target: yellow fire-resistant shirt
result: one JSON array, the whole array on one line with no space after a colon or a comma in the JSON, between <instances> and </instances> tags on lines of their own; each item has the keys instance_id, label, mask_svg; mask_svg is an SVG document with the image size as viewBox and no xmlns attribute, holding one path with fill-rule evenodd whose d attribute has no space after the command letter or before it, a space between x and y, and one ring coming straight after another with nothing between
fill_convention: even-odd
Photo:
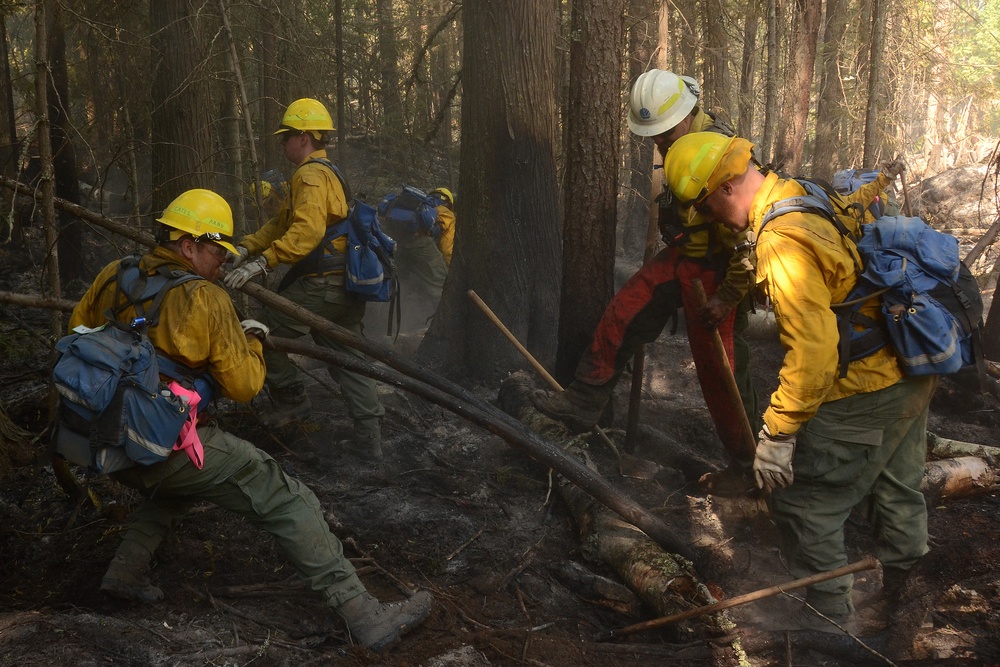
<instances>
[{"instance_id":1,"label":"yellow fire-resistant shirt","mask_svg":"<svg viewBox=\"0 0 1000 667\"><path fill-rule=\"evenodd\" d=\"M872 392L894 384L901 379L902 373L890 345L849 365L846 377L839 378L838 346L839 334L832 304L843 302L857 281L856 259L860 262L854 243L843 237L829 220L817 214L794 212L773 218L758 236L756 250L756 278L772 301L781 343L786 352L779 375L779 384L764 415L764 421L772 434L793 434L814 415L821 404L856 394ZM771 203L788 197L803 195L805 191L797 182L769 174L753 199L750 214L750 228L757 232ZM861 308L861 314L878 319L882 317L877 298Z\"/></svg>"},{"instance_id":2,"label":"yellow fire-resistant shirt","mask_svg":"<svg viewBox=\"0 0 1000 667\"><path fill-rule=\"evenodd\" d=\"M445 263L450 267L453 252L456 217L453 211L449 209L446 205L442 204L436 208L437 214L437 223L440 225L441 231L437 241L437 245L444 257Z\"/></svg>"},{"instance_id":3,"label":"yellow fire-resistant shirt","mask_svg":"<svg viewBox=\"0 0 1000 667\"><path fill-rule=\"evenodd\" d=\"M250 256L261 254L266 260L270 269L282 263L295 264L306 256L319 245L325 234L328 226L337 224L347 217L349 209L344 190L337 177L331 170L322 164L305 162L292 175L290 194L282 204L276 216L269 220L260 230L243 238L239 243L250 251ZM346 254L347 238L345 234L333 240L333 246L338 253ZM310 154L309 158L326 158L326 151L321 149Z\"/></svg>"},{"instance_id":4,"label":"yellow fire-resistant shirt","mask_svg":"<svg viewBox=\"0 0 1000 667\"><path fill-rule=\"evenodd\" d=\"M249 402L262 388L266 371L260 340L246 337L230 297L223 288L206 280L189 280L169 290L162 303L158 324L149 328L149 338L155 348L171 359L202 373L207 373L217 382L223 395L239 402ZM105 311L121 301L115 279L119 263L115 261L104 268L75 308L70 319L70 329L80 325L97 328L106 322ZM182 257L162 246L141 258L139 267L151 275L161 266L193 272L193 266ZM134 308L129 307L119 318L126 322L135 316Z\"/></svg>"}]
</instances>

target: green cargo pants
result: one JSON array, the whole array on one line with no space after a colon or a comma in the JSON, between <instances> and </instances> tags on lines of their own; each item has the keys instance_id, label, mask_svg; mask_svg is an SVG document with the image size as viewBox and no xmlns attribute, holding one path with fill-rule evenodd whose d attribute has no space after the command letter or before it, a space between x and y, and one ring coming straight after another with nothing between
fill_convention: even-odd
<instances>
[{"instance_id":1,"label":"green cargo pants","mask_svg":"<svg viewBox=\"0 0 1000 667\"><path fill-rule=\"evenodd\" d=\"M394 255L401 280L401 285L405 282L407 295L412 295L411 286L421 289L427 293L435 305L441 299L444 283L448 272L448 268L443 256L434 239L429 236L408 235L397 239L397 248Z\"/></svg>"},{"instance_id":2,"label":"green cargo pants","mask_svg":"<svg viewBox=\"0 0 1000 667\"><path fill-rule=\"evenodd\" d=\"M853 509L862 504L876 533L876 554L884 566L907 570L927 551L927 518L925 500L920 490L926 455L926 428L929 404L937 383L937 377L907 377L884 389L825 403L798 434L793 462L794 481L787 489L775 489L771 498L772 516L781 534L782 546L792 576L798 578L829 571L848 563L844 542L844 524ZM854 612L850 594L854 577L846 575L807 588L807 602L826 615L843 618Z\"/></svg>"},{"instance_id":3,"label":"green cargo pants","mask_svg":"<svg viewBox=\"0 0 1000 667\"><path fill-rule=\"evenodd\" d=\"M170 529L194 502L207 501L242 516L271 534L298 574L312 589L323 593L329 606L335 607L365 591L351 563L344 556L341 542L330 531L318 499L308 487L286 474L270 456L250 443L223 431L213 424L198 427L198 434L204 446L204 468L198 470L183 452L175 451L166 461L152 466L131 468L111 475L115 480L137 490L146 497L133 513L119 549L122 554L153 554Z\"/></svg>"},{"instance_id":4,"label":"green cargo pants","mask_svg":"<svg viewBox=\"0 0 1000 667\"><path fill-rule=\"evenodd\" d=\"M310 311L358 334L362 334L366 302L348 294L343 286L343 276L330 275L326 276L305 276L297 280L282 292L282 296ZM363 442L380 437L380 420L386 411L378 400L376 380L331 365L327 367L331 376L340 386L349 414L354 421L355 436ZM301 385L299 370L284 352L264 349L264 357L267 369L266 383L274 393L295 393ZM272 335L288 338L297 338L310 332L309 327L283 313L266 308L258 318L270 327ZM345 346L329 337L313 332L312 337L318 345L366 360L362 352Z\"/></svg>"}]
</instances>

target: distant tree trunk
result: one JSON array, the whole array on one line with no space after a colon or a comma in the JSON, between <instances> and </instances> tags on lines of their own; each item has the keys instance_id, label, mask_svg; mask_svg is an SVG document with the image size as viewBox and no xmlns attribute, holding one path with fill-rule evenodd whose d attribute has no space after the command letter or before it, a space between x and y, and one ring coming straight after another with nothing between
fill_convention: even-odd
<instances>
[{"instance_id":1,"label":"distant tree trunk","mask_svg":"<svg viewBox=\"0 0 1000 667\"><path fill-rule=\"evenodd\" d=\"M49 110L48 97L50 75L48 58L47 9L48 0L37 0L35 7L35 61L38 65L35 77L36 106L35 112L38 116L37 133L40 161L39 187L42 194L42 205L47 247L49 251L46 261L46 296L53 299L62 298L58 255L59 251L57 220L54 203L53 157L48 114ZM54 310L49 313L50 334L54 340L64 335L61 312ZM50 390L49 416L54 418L56 393Z\"/></svg>"},{"instance_id":2,"label":"distant tree trunk","mask_svg":"<svg viewBox=\"0 0 1000 667\"><path fill-rule=\"evenodd\" d=\"M533 0L497 0L465 4L461 164L457 217L461 226L443 299L419 350L423 359L438 362L450 374L470 374L477 378L494 378L524 364L518 353L466 297L466 290L475 289L526 347L544 363L553 361L559 301L559 226L556 207L558 196L553 145L555 140L555 4Z\"/></svg>"},{"instance_id":3,"label":"distant tree trunk","mask_svg":"<svg viewBox=\"0 0 1000 667\"><path fill-rule=\"evenodd\" d=\"M13 100L13 90L10 71L10 54L6 26L6 15L0 11L0 46L3 52L0 58L0 174L12 178L18 169L18 144L15 123L15 114ZM0 215L0 246L11 241L15 225L10 213L12 209L11 203L14 193L4 188L0 203L3 207L3 211Z\"/></svg>"},{"instance_id":4,"label":"distant tree trunk","mask_svg":"<svg viewBox=\"0 0 1000 667\"><path fill-rule=\"evenodd\" d=\"M283 154L278 143L272 135L280 123L285 107L293 101L287 93L287 86L283 85L282 67L285 63L281 37L283 22L274 22L273 17L280 16L278 0L262 0L263 4L259 29L262 48L261 60L259 68L260 86L260 141L262 148L262 169L265 170L285 167Z\"/></svg>"},{"instance_id":5,"label":"distant tree trunk","mask_svg":"<svg viewBox=\"0 0 1000 667\"><path fill-rule=\"evenodd\" d=\"M754 136L753 123L756 103L755 80L757 61L757 36L760 19L760 6L756 1L750 0L747 4L743 34L743 58L740 76L739 93L738 118L736 124L737 133L743 137L750 138Z\"/></svg>"},{"instance_id":6,"label":"distant tree trunk","mask_svg":"<svg viewBox=\"0 0 1000 667\"><path fill-rule=\"evenodd\" d=\"M725 13L722 0L705 0L703 11L705 19L704 50L705 72L702 103L705 107L724 110L726 114L733 114L731 76L729 65L731 58L732 46L725 23Z\"/></svg>"},{"instance_id":7,"label":"distant tree trunk","mask_svg":"<svg viewBox=\"0 0 1000 667\"><path fill-rule=\"evenodd\" d=\"M622 199L622 205L619 210L619 223L621 227L621 253L624 257L633 259L641 257L645 241L649 202L650 182L649 167L652 161L653 143L627 132L627 143L628 187ZM659 45L655 40L658 33L658 12L659 0L630 0L629 21L628 74L628 90L638 76L657 65L652 61ZM629 113L626 105L625 114Z\"/></svg>"},{"instance_id":8,"label":"distant tree trunk","mask_svg":"<svg viewBox=\"0 0 1000 667\"><path fill-rule=\"evenodd\" d=\"M813 78L819 26L822 4L814 0L795 0L794 4L790 53L789 75L786 79L787 103L783 114L784 126L779 132L775 155L776 162L782 163L789 174L798 175L801 171L809 108L811 87Z\"/></svg>"},{"instance_id":9,"label":"distant tree trunk","mask_svg":"<svg viewBox=\"0 0 1000 667\"><path fill-rule=\"evenodd\" d=\"M698 14L695 0L676 0L670 4L674 7L673 29L671 33L676 48L672 49L672 70L679 75L685 75L698 79L696 65L698 61L699 37L696 31L698 24L697 18ZM701 78L705 78L703 70Z\"/></svg>"},{"instance_id":10,"label":"distant tree trunk","mask_svg":"<svg viewBox=\"0 0 1000 667\"><path fill-rule=\"evenodd\" d=\"M179 194L191 188L214 189L211 123L215 108L212 104L207 77L199 71L204 59L201 43L202 25L189 0L150 0L150 13L152 36L152 210L158 214Z\"/></svg>"},{"instance_id":11,"label":"distant tree trunk","mask_svg":"<svg viewBox=\"0 0 1000 667\"><path fill-rule=\"evenodd\" d=\"M844 90L841 81L841 45L846 31L847 15L847 0L827 0L826 17L823 46L818 55L820 75L812 176L830 180L840 163L841 136L839 131L846 112Z\"/></svg>"},{"instance_id":12,"label":"distant tree trunk","mask_svg":"<svg viewBox=\"0 0 1000 667\"><path fill-rule=\"evenodd\" d=\"M885 107L881 94L884 54L885 31L888 0L872 0L871 38L870 42L867 95L867 103L865 119L864 150L862 162L865 167L873 167L879 160L882 141L882 128L879 122L881 114Z\"/></svg>"},{"instance_id":13,"label":"distant tree trunk","mask_svg":"<svg viewBox=\"0 0 1000 667\"><path fill-rule=\"evenodd\" d=\"M407 150L403 144L409 142L404 121L399 69L400 51L397 39L397 25L393 17L393 0L376 0L375 4L377 23L379 69L382 115L380 126L382 136L386 139L383 143L383 152ZM411 160L399 160L398 165L405 180L410 180L413 166Z\"/></svg>"},{"instance_id":14,"label":"distant tree trunk","mask_svg":"<svg viewBox=\"0 0 1000 667\"><path fill-rule=\"evenodd\" d=\"M771 148L774 142L774 130L779 113L778 104L778 67L780 38L779 33L778 0L767 0L767 61L765 81L765 114L759 153L762 163L769 163L773 161Z\"/></svg>"},{"instance_id":15,"label":"distant tree trunk","mask_svg":"<svg viewBox=\"0 0 1000 667\"><path fill-rule=\"evenodd\" d=\"M47 57L50 70L49 86L47 99L55 184L55 195L76 204L80 204L80 194L74 146L70 138L71 124L68 107L70 99L65 36L61 4L55 0L46 0L47 35L48 41ZM59 226L59 264L61 277L64 282L88 277L82 252L84 244L84 228L75 217L58 214Z\"/></svg>"},{"instance_id":16,"label":"distant tree trunk","mask_svg":"<svg viewBox=\"0 0 1000 667\"><path fill-rule=\"evenodd\" d=\"M614 290L614 262L618 172L620 149L620 105L624 24L624 0L575 0L572 7L569 125L570 141L566 147L565 222L563 226L563 267L556 377L564 381L571 379L576 366Z\"/></svg>"},{"instance_id":17,"label":"distant tree trunk","mask_svg":"<svg viewBox=\"0 0 1000 667\"><path fill-rule=\"evenodd\" d=\"M336 117L337 145L336 160L338 164L343 165L345 160L346 126L345 112L346 104L346 69L344 61L344 38L343 23L344 19L343 0L335 0L334 7L335 35L336 85L337 96L336 103Z\"/></svg>"}]
</instances>

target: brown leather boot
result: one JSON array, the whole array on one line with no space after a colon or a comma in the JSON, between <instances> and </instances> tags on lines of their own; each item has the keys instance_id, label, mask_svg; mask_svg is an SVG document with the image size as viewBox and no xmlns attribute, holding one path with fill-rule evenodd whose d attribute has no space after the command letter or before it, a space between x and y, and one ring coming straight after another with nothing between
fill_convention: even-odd
<instances>
[{"instance_id":1,"label":"brown leather boot","mask_svg":"<svg viewBox=\"0 0 1000 667\"><path fill-rule=\"evenodd\" d=\"M581 433L592 430L600 418L613 391L614 383L609 382L603 385L591 385L574 381L562 392L547 390L535 390L530 395L531 401L537 410L548 417L561 421L572 431Z\"/></svg>"},{"instance_id":2,"label":"brown leather boot","mask_svg":"<svg viewBox=\"0 0 1000 667\"><path fill-rule=\"evenodd\" d=\"M433 604L433 597L427 591L421 591L403 601L391 603L381 603L367 592L349 600L334 609L346 621L350 634L356 642L367 646L376 651L383 651L398 643L402 635L424 622L429 614Z\"/></svg>"},{"instance_id":3,"label":"brown leather boot","mask_svg":"<svg viewBox=\"0 0 1000 667\"><path fill-rule=\"evenodd\" d=\"M109 595L126 600L153 603L160 601L163 597L163 591L152 584L149 578L149 556L137 550L119 549L102 580L100 590Z\"/></svg>"}]
</instances>

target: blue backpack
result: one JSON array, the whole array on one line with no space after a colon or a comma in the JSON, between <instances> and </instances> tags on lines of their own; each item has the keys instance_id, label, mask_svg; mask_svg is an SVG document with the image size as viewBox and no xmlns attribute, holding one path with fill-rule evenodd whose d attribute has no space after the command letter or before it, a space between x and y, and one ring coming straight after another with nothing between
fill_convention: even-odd
<instances>
[{"instance_id":1,"label":"blue backpack","mask_svg":"<svg viewBox=\"0 0 1000 667\"><path fill-rule=\"evenodd\" d=\"M428 235L436 240L440 236L441 228L437 220L437 208L442 202L441 198L409 185L403 185L401 193L392 193L383 198L377 208L378 214L385 222L387 229L395 235Z\"/></svg>"},{"instance_id":2,"label":"blue backpack","mask_svg":"<svg viewBox=\"0 0 1000 667\"><path fill-rule=\"evenodd\" d=\"M345 274L345 289L365 301L390 302L397 300L398 292L398 280L395 267L394 256L396 242L381 229L375 209L360 199L353 199L347 218L337 224L328 226L324 237L315 249L287 272L277 288L279 293L288 287L294 280L303 275L326 273L335 270L343 270ZM341 183L348 201L352 199L349 186L337 167L330 160L323 158L314 158L307 161L322 164L331 170ZM346 234L348 238L346 257L334 249L333 240Z\"/></svg>"},{"instance_id":3,"label":"blue backpack","mask_svg":"<svg viewBox=\"0 0 1000 667\"><path fill-rule=\"evenodd\" d=\"M855 243L863 265L857 266L859 278L855 287L843 303L832 305L838 319L841 378L846 374L848 363L873 353L891 342L903 371L911 375L951 374L973 364L984 370L981 340L983 306L979 287L971 273L960 260L957 239L951 235L934 230L921 219L901 216L883 216L870 223L860 225L860 240L851 234L836 212L829 193L810 180L798 180L808 194L775 202L762 221L758 237L769 221L788 212L799 211L817 213L832 221L840 233ZM863 304L876 296L881 297L884 325L858 312Z\"/></svg>"},{"instance_id":4,"label":"blue backpack","mask_svg":"<svg viewBox=\"0 0 1000 667\"><path fill-rule=\"evenodd\" d=\"M835 172L831 185L835 192L841 194L850 194L855 192L863 186L876 180L880 172L876 170L852 169L846 169ZM885 215L898 215L900 211L899 204L884 191L867 207L875 220Z\"/></svg>"},{"instance_id":5,"label":"blue backpack","mask_svg":"<svg viewBox=\"0 0 1000 667\"><path fill-rule=\"evenodd\" d=\"M98 329L77 331L60 339L55 346L58 356L53 371L53 381L59 395L58 417L53 432L52 443L55 451L71 462L90 467L101 473L109 473L138 465L150 465L165 460L170 454L188 415L188 406L160 380L161 372L197 390L204 402L211 399L215 384L207 375L199 374L157 353L147 335L148 327L156 324L163 298L170 289L185 282L203 278L192 273L164 269L151 277L140 269L138 255L122 259L114 280L126 300L124 305L107 311L108 322ZM115 317L129 305L135 306L136 316L128 323L118 321Z\"/></svg>"}]
</instances>

